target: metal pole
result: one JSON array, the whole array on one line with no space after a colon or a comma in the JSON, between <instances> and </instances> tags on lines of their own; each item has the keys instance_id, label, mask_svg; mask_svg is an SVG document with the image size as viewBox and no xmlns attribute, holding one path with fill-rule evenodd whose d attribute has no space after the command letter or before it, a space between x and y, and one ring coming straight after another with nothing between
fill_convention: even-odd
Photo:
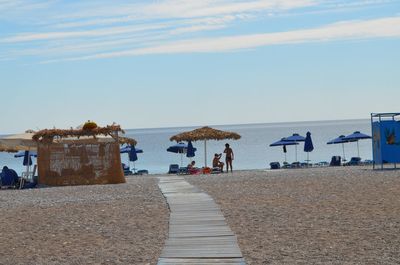
<instances>
[{"instance_id":1,"label":"metal pole","mask_svg":"<svg viewBox=\"0 0 400 265\"><path fill-rule=\"evenodd\" d=\"M343 161L346 161L345 154L344 143L342 143L343 157Z\"/></svg>"},{"instance_id":2,"label":"metal pole","mask_svg":"<svg viewBox=\"0 0 400 265\"><path fill-rule=\"evenodd\" d=\"M375 157L374 142L374 137L372 140L372 155L373 165L373 169L375 169ZM371 113L371 135L374 136L373 118L373 113ZM379 118L379 124L381 120L380 119L380 115Z\"/></svg>"},{"instance_id":3,"label":"metal pole","mask_svg":"<svg viewBox=\"0 0 400 265\"><path fill-rule=\"evenodd\" d=\"M295 144L295 162L299 162L297 160L297 144ZM295 143L296 143L296 142L295 141Z\"/></svg>"},{"instance_id":4,"label":"metal pole","mask_svg":"<svg viewBox=\"0 0 400 265\"><path fill-rule=\"evenodd\" d=\"M357 139L357 147L358 153L358 157L360 157L359 148L359 141Z\"/></svg>"},{"instance_id":5,"label":"metal pole","mask_svg":"<svg viewBox=\"0 0 400 265\"><path fill-rule=\"evenodd\" d=\"M181 152L181 167L183 167L183 152Z\"/></svg>"},{"instance_id":6,"label":"metal pole","mask_svg":"<svg viewBox=\"0 0 400 265\"><path fill-rule=\"evenodd\" d=\"M205 140L205 167L207 167L207 140Z\"/></svg>"}]
</instances>

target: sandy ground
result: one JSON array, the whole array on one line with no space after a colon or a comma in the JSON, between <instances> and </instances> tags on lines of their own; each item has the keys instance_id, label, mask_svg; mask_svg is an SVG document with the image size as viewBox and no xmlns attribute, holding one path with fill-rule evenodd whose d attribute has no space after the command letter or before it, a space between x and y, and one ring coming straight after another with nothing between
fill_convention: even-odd
<instances>
[{"instance_id":1,"label":"sandy ground","mask_svg":"<svg viewBox=\"0 0 400 265\"><path fill-rule=\"evenodd\" d=\"M248 264L400 264L400 171L374 171L366 167L347 167L345 168L298 169L270 171L246 171L205 176L191 176L185 178L212 196L220 206L232 230L237 234L240 247Z\"/></svg>"},{"instance_id":2,"label":"sandy ground","mask_svg":"<svg viewBox=\"0 0 400 265\"><path fill-rule=\"evenodd\" d=\"M186 176L187 180L211 195L220 206L232 230L237 234L240 247L248 264L400 264L400 171L376 171L363 167L300 169L268 171L238 171L233 173L203 176ZM0 190L0 264L155 264L162 250L167 234L169 213L163 197L158 189L156 176L130 177L127 184L45 188L30 190Z\"/></svg>"},{"instance_id":3,"label":"sandy ground","mask_svg":"<svg viewBox=\"0 0 400 265\"><path fill-rule=\"evenodd\" d=\"M153 177L130 177L127 184L44 188L29 190L0 190L0 264L134 264L155 264L162 250L167 233L169 213L164 199L157 186L157 179Z\"/></svg>"}]
</instances>

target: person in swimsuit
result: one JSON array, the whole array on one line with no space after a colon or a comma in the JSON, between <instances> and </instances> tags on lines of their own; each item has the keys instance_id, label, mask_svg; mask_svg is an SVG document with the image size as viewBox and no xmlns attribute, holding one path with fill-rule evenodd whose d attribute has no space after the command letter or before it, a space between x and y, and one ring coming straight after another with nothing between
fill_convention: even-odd
<instances>
[{"instance_id":1,"label":"person in swimsuit","mask_svg":"<svg viewBox=\"0 0 400 265\"><path fill-rule=\"evenodd\" d=\"M230 168L232 173L233 169L232 166L232 162L234 159L234 154L232 149L231 149L229 144L227 143L226 142L225 147L224 153L226 154L226 159L225 157L226 163L227 172L229 172L229 166Z\"/></svg>"},{"instance_id":2,"label":"person in swimsuit","mask_svg":"<svg viewBox=\"0 0 400 265\"><path fill-rule=\"evenodd\" d=\"M223 171L224 163L222 162L220 162L220 157L221 159L222 154L217 154L217 152L214 156L213 162L212 165L213 163L213 168L219 168L222 173Z\"/></svg>"}]
</instances>

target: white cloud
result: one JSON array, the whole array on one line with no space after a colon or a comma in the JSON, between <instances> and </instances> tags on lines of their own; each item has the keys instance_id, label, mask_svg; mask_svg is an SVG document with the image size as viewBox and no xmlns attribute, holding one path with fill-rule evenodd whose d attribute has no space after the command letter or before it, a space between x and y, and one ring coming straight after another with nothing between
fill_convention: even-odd
<instances>
[{"instance_id":1,"label":"white cloud","mask_svg":"<svg viewBox=\"0 0 400 265\"><path fill-rule=\"evenodd\" d=\"M162 45L124 51L98 54L87 56L66 59L66 61L83 60L106 58L155 54L191 53L212 52L226 52L245 49L250 49L263 46L285 44L316 42L357 39L400 37L400 17L387 18L365 21L351 21L336 23L317 28L285 32L245 35L203 39L197 39L167 43Z\"/></svg>"},{"instance_id":2,"label":"white cloud","mask_svg":"<svg viewBox=\"0 0 400 265\"><path fill-rule=\"evenodd\" d=\"M19 34L15 36L0 39L0 43L9 43L26 42L43 40L80 38L94 37L103 36L118 35L130 33L134 32L155 30L165 28L167 27L167 24L156 24L152 25L150 24L148 25L142 25L119 27L113 27L82 31L53 32L37 33L31 33Z\"/></svg>"}]
</instances>

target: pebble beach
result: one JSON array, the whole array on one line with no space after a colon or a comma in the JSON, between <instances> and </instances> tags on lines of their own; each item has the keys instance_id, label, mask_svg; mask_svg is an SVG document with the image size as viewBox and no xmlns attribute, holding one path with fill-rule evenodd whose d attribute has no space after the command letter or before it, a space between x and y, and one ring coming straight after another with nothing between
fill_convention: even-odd
<instances>
[{"instance_id":1,"label":"pebble beach","mask_svg":"<svg viewBox=\"0 0 400 265\"><path fill-rule=\"evenodd\" d=\"M400 264L400 171L374 171L369 167L341 167L336 168L317 168L282 170L253 170L211 175L185 176L186 180L212 196L221 209L229 225L238 237L238 242L247 264ZM168 234L169 209L157 185L158 180L156 175L127 177L127 184L41 188L29 190L0 190L0 264L156 264Z\"/></svg>"}]
</instances>

